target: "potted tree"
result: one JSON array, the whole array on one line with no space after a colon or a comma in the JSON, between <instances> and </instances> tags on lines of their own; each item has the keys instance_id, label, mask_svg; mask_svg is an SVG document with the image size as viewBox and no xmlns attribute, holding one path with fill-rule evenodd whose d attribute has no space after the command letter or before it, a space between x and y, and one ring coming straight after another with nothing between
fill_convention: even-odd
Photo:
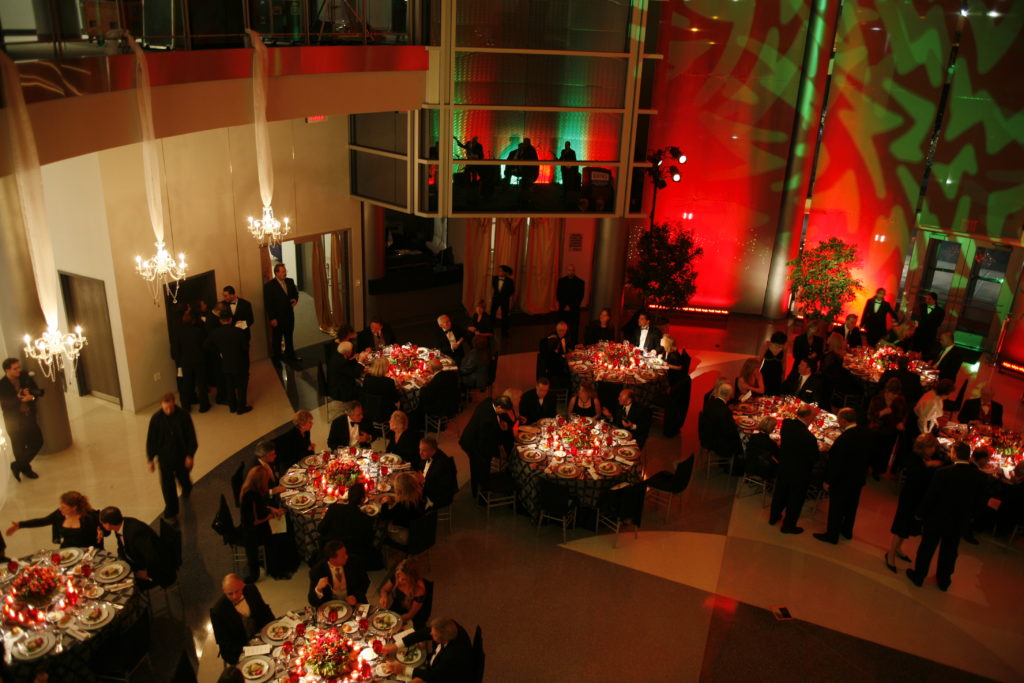
<instances>
[{"instance_id":1,"label":"potted tree","mask_svg":"<svg viewBox=\"0 0 1024 683\"><path fill-rule=\"evenodd\" d=\"M841 313L844 305L852 301L862 286L861 281L852 275L852 268L858 261L856 247L834 237L818 243L813 249L805 249L794 259L786 263L793 268L790 275L790 288L796 312L808 318L819 318L831 322Z\"/></svg>"},{"instance_id":2,"label":"potted tree","mask_svg":"<svg viewBox=\"0 0 1024 683\"><path fill-rule=\"evenodd\" d=\"M694 234L677 223L664 223L653 225L639 236L636 245L637 261L627 268L627 284L642 292L644 307L654 304L670 309L676 309L685 306L696 292L696 271L695 264L703 252L702 248L695 245Z\"/></svg>"}]
</instances>

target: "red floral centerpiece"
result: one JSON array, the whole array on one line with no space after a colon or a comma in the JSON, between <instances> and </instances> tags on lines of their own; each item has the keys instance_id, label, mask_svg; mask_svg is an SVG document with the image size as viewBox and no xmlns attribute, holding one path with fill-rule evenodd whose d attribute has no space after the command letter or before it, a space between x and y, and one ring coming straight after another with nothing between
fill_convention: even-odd
<instances>
[{"instance_id":1,"label":"red floral centerpiece","mask_svg":"<svg viewBox=\"0 0 1024 683\"><path fill-rule=\"evenodd\" d=\"M16 576L3 600L2 607L3 616L7 621L20 624L40 623L46 620L46 611L56 602L56 609L62 610L77 603L77 592L73 581L63 577L57 567L48 565L36 565L22 568ZM57 597L63 586L65 595Z\"/></svg>"},{"instance_id":2,"label":"red floral centerpiece","mask_svg":"<svg viewBox=\"0 0 1024 683\"><path fill-rule=\"evenodd\" d=\"M384 357L388 362L387 376L397 383L404 383L415 379L421 384L426 382L432 373L429 368L429 361L433 359L440 359L443 364L450 365L451 361L439 351L425 348L412 344L387 346L380 350L369 353L364 362L368 367L376 358Z\"/></svg>"},{"instance_id":3,"label":"red floral centerpiece","mask_svg":"<svg viewBox=\"0 0 1024 683\"><path fill-rule=\"evenodd\" d=\"M600 342L596 344L572 351L565 358L576 373L593 376L598 381L604 380L641 382L650 380L659 374L667 371L667 366L663 359L651 352L647 352L627 342Z\"/></svg>"},{"instance_id":4,"label":"red floral centerpiece","mask_svg":"<svg viewBox=\"0 0 1024 683\"><path fill-rule=\"evenodd\" d=\"M355 643L333 628L319 633L308 641L297 660L297 664L315 674L325 678L343 678L361 674L358 649Z\"/></svg>"},{"instance_id":5,"label":"red floral centerpiece","mask_svg":"<svg viewBox=\"0 0 1024 683\"><path fill-rule=\"evenodd\" d=\"M322 481L325 489L340 492L345 488L349 487L358 482L363 475L362 471L355 461L345 458L336 458L328 462L325 468Z\"/></svg>"}]
</instances>

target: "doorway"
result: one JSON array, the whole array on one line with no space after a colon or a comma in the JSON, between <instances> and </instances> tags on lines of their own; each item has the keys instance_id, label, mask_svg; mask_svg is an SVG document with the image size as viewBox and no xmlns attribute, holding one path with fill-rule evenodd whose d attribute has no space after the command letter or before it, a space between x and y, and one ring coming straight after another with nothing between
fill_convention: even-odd
<instances>
[{"instance_id":1,"label":"doorway","mask_svg":"<svg viewBox=\"0 0 1024 683\"><path fill-rule=\"evenodd\" d=\"M187 308L193 311L200 311L199 302L206 302L208 310L212 310L219 300L217 294L215 271L211 270L179 281L178 286L176 301L165 293L165 310L168 333L168 338L171 342L171 349L175 348L174 339L183 314Z\"/></svg>"},{"instance_id":2,"label":"doorway","mask_svg":"<svg viewBox=\"0 0 1024 683\"><path fill-rule=\"evenodd\" d=\"M91 395L121 406L122 400L104 281L97 279L61 272L59 276L67 319L82 325L89 343L77 362L76 375L79 395Z\"/></svg>"}]
</instances>

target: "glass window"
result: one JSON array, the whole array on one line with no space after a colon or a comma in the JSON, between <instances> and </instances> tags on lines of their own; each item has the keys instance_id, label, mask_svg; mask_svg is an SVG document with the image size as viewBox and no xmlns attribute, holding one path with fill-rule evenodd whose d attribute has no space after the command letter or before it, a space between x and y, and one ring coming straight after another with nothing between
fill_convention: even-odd
<instances>
[{"instance_id":1,"label":"glass window","mask_svg":"<svg viewBox=\"0 0 1024 683\"><path fill-rule=\"evenodd\" d=\"M452 184L452 203L454 212L467 213L610 213L615 211L616 169L598 166L562 167L521 164L502 166L456 166ZM577 173L566 169L579 168Z\"/></svg>"},{"instance_id":2,"label":"glass window","mask_svg":"<svg viewBox=\"0 0 1024 683\"><path fill-rule=\"evenodd\" d=\"M623 108L626 71L626 60L595 57L462 52L456 54L455 81L455 103L473 105L511 105L529 107L549 106L579 108Z\"/></svg>"},{"instance_id":3,"label":"glass window","mask_svg":"<svg viewBox=\"0 0 1024 683\"><path fill-rule=\"evenodd\" d=\"M420 127L419 136L420 145L419 154L419 158L424 159L439 159L440 115L440 111L435 109L422 109L419 114Z\"/></svg>"},{"instance_id":4,"label":"glass window","mask_svg":"<svg viewBox=\"0 0 1024 683\"><path fill-rule=\"evenodd\" d=\"M508 159L528 137L538 160L552 160L561 158L567 142L576 160L583 161L614 162L618 160L621 116L617 114L578 112L471 111L458 110L453 112L453 134L457 141L451 141L452 159L467 159L470 152L457 143L467 145L475 136L482 149L484 159Z\"/></svg>"},{"instance_id":5,"label":"glass window","mask_svg":"<svg viewBox=\"0 0 1024 683\"><path fill-rule=\"evenodd\" d=\"M362 151L351 150L351 190L354 195L403 207L406 207L406 162Z\"/></svg>"},{"instance_id":6,"label":"glass window","mask_svg":"<svg viewBox=\"0 0 1024 683\"><path fill-rule=\"evenodd\" d=\"M618 0L459 0L457 7L457 45L461 47L484 47L605 52L624 52L627 48L631 3Z\"/></svg>"},{"instance_id":7,"label":"glass window","mask_svg":"<svg viewBox=\"0 0 1024 683\"><path fill-rule=\"evenodd\" d=\"M350 117L351 132L350 139L352 144L405 155L407 147L407 114L403 112L381 112L379 113L355 114Z\"/></svg>"}]
</instances>

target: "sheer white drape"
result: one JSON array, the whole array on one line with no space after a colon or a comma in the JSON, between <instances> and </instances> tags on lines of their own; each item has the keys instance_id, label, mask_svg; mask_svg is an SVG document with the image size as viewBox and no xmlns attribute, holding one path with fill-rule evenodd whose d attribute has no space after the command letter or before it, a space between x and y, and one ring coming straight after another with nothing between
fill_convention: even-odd
<instances>
[{"instance_id":1,"label":"sheer white drape","mask_svg":"<svg viewBox=\"0 0 1024 683\"><path fill-rule=\"evenodd\" d=\"M266 112L268 83L269 53L259 34L251 29L246 29L253 47L252 68L253 104L257 169L261 200L264 207L271 207L274 191L274 171Z\"/></svg>"},{"instance_id":2,"label":"sheer white drape","mask_svg":"<svg viewBox=\"0 0 1024 683\"><path fill-rule=\"evenodd\" d=\"M156 140L153 119L151 90L146 55L129 33L127 40L136 60L136 97L142 136L142 145L144 177L148 210L152 228L156 242L165 243L164 219L161 178L160 148Z\"/></svg>"}]
</instances>

